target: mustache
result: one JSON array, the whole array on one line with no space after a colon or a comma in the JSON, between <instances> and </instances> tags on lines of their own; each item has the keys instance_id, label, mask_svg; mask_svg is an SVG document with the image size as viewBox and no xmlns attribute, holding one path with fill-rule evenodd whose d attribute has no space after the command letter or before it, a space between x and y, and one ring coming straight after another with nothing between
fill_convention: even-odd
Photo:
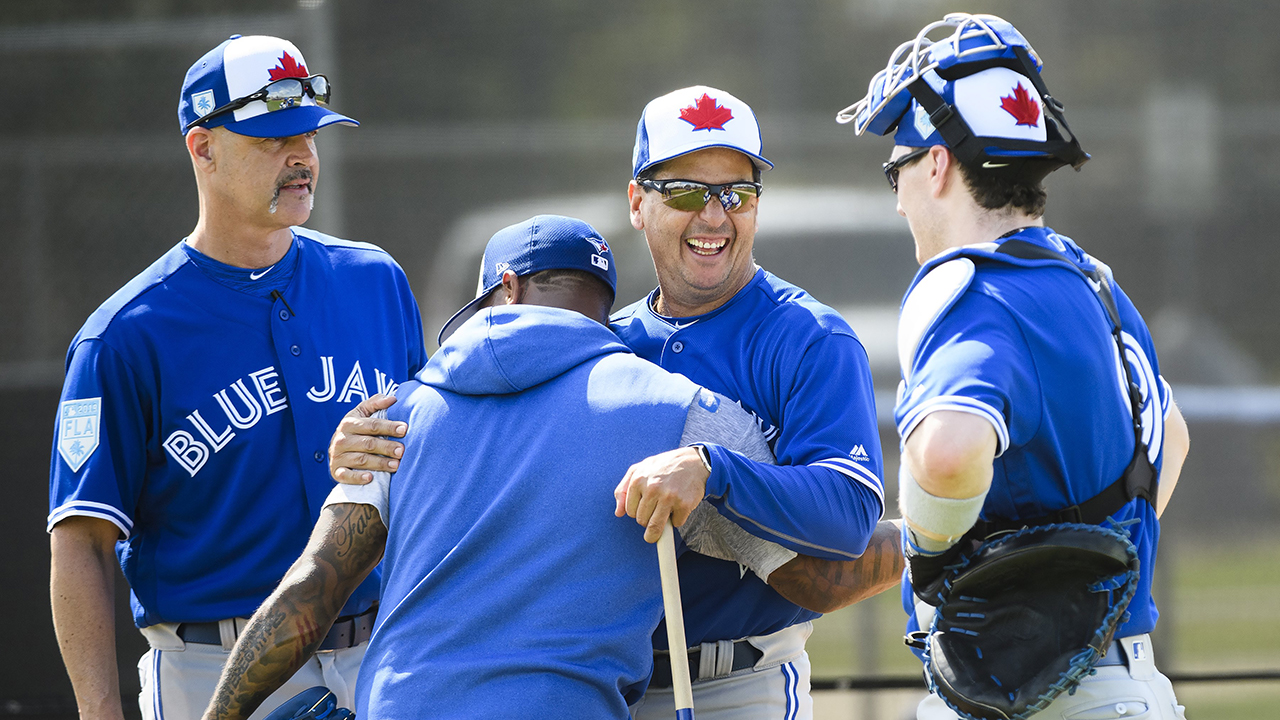
<instances>
[{"instance_id":1,"label":"mustache","mask_svg":"<svg viewBox=\"0 0 1280 720\"><path fill-rule=\"evenodd\" d=\"M280 189L287 185L295 182L299 180L305 180L314 187L313 177L314 175L310 168L301 168L289 172L283 177L277 181L277 187L276 194L278 195Z\"/></svg>"}]
</instances>

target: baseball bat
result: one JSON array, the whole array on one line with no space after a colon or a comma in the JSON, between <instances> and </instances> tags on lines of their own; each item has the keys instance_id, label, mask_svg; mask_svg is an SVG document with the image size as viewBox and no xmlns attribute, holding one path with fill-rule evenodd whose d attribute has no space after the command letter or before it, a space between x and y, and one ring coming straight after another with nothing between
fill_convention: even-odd
<instances>
[{"instance_id":1,"label":"baseball bat","mask_svg":"<svg viewBox=\"0 0 1280 720\"><path fill-rule=\"evenodd\" d=\"M674 530L669 518L657 545L661 581L666 621L673 690L677 720L694 720L693 702L678 576L674 545Z\"/></svg>"}]
</instances>

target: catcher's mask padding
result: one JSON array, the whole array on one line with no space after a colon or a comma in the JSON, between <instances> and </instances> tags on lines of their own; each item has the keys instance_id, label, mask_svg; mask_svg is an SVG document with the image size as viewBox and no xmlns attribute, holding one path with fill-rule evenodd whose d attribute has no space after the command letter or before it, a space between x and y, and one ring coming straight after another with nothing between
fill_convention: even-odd
<instances>
[{"instance_id":1,"label":"catcher's mask padding","mask_svg":"<svg viewBox=\"0 0 1280 720\"><path fill-rule=\"evenodd\" d=\"M1099 526L1053 525L1023 530L984 544L946 581L946 600L938 611L928 643L927 656L931 686L954 709L969 718L1017 720L1038 712L1062 692L1075 686L1089 671L1110 643L1137 585L1138 558L1132 544L1122 534Z\"/></svg>"}]
</instances>

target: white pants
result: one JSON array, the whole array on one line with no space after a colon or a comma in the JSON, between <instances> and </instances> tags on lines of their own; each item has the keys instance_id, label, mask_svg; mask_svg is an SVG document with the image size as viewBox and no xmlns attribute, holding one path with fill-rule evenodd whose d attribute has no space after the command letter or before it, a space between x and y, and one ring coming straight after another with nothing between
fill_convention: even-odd
<instances>
[{"instance_id":1,"label":"white pants","mask_svg":"<svg viewBox=\"0 0 1280 720\"><path fill-rule=\"evenodd\" d=\"M177 624L163 623L142 630L152 648L138 662L141 689L139 701L143 720L199 720L212 698L223 668L230 654L229 646L183 642L176 634ZM326 686L335 693L339 707L353 708L356 676L368 642L352 648L317 652L279 689L264 701L250 720L260 720L298 693L315 686Z\"/></svg>"},{"instance_id":2,"label":"white pants","mask_svg":"<svg viewBox=\"0 0 1280 720\"><path fill-rule=\"evenodd\" d=\"M810 662L803 645L812 631L812 623L805 622L769 635L745 638L763 654L755 666L737 671L725 678L694 682L692 686L695 716L700 720L812 720L813 708L810 692ZM633 720L669 720L676 715L672 688L651 689L630 709Z\"/></svg>"},{"instance_id":3,"label":"white pants","mask_svg":"<svg viewBox=\"0 0 1280 720\"><path fill-rule=\"evenodd\" d=\"M1035 715L1036 720L1185 720L1184 708L1177 703L1170 681L1156 669L1148 634L1120 638L1121 647L1126 651L1129 666L1113 665L1097 667L1097 674L1084 678L1073 695L1061 694L1047 707ZM955 720L959 717L940 697L930 694L917 707L917 720Z\"/></svg>"}]
</instances>

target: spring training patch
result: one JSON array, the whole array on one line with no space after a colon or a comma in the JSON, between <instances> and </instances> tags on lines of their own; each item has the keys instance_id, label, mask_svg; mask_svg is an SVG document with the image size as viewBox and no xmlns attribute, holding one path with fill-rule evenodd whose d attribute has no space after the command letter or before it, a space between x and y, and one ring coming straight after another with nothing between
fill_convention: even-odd
<instances>
[{"instance_id":1,"label":"spring training patch","mask_svg":"<svg viewBox=\"0 0 1280 720\"><path fill-rule=\"evenodd\" d=\"M101 397L63 401L60 406L58 426L58 451L73 472L78 471L99 445Z\"/></svg>"}]
</instances>

